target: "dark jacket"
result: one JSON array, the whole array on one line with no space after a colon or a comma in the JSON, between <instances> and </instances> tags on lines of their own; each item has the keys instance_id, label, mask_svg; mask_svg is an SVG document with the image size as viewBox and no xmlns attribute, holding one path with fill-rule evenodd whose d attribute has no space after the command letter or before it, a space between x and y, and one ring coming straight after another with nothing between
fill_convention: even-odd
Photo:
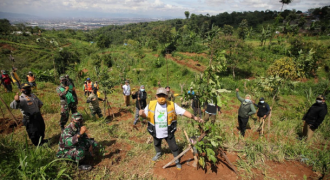
<instances>
[{"instance_id":1,"label":"dark jacket","mask_svg":"<svg viewBox=\"0 0 330 180\"><path fill-rule=\"evenodd\" d=\"M199 97L195 95L193 98L192 105L193 108L201 108L202 104L199 99Z\"/></svg>"},{"instance_id":2,"label":"dark jacket","mask_svg":"<svg viewBox=\"0 0 330 180\"><path fill-rule=\"evenodd\" d=\"M256 112L256 111L252 102L246 102L245 99L244 99L240 97L238 92L236 92L237 99L241 102L241 105L238 111L238 116L242 118L247 118L253 114L257 113Z\"/></svg>"},{"instance_id":3,"label":"dark jacket","mask_svg":"<svg viewBox=\"0 0 330 180\"><path fill-rule=\"evenodd\" d=\"M316 130L323 121L327 113L327 107L326 103L314 103L309 109L307 113L304 115L303 120L305 120L307 124L311 125L311 128Z\"/></svg>"},{"instance_id":4,"label":"dark jacket","mask_svg":"<svg viewBox=\"0 0 330 180\"><path fill-rule=\"evenodd\" d=\"M269 115L270 111L270 107L269 106L266 102L262 103L259 102L258 104L254 104L258 109L258 111L257 116L259 117L263 117L265 115Z\"/></svg>"},{"instance_id":5,"label":"dark jacket","mask_svg":"<svg viewBox=\"0 0 330 180\"><path fill-rule=\"evenodd\" d=\"M216 114L218 110L219 112L221 108L222 107L218 106L218 101L216 97L215 96L212 100L208 100L210 101L204 103L204 108L207 113L212 114Z\"/></svg>"},{"instance_id":6,"label":"dark jacket","mask_svg":"<svg viewBox=\"0 0 330 180\"><path fill-rule=\"evenodd\" d=\"M132 98L135 99L140 98L140 100L136 100L136 109L137 107L140 111L140 109L144 109L146 106L147 93L144 90L143 92L139 90L140 91L135 92L137 93L132 94Z\"/></svg>"}]
</instances>

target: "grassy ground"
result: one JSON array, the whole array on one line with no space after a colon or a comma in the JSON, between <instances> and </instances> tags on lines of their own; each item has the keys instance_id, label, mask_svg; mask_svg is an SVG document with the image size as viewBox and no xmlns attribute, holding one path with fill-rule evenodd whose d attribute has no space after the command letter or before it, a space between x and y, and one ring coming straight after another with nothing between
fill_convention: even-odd
<instances>
[{"instance_id":1,"label":"grassy ground","mask_svg":"<svg viewBox=\"0 0 330 180\"><path fill-rule=\"evenodd\" d=\"M257 178L272 179L281 179L289 177L290 173L284 172L281 177L273 173L270 162L276 162L283 163L300 161L310 166L321 176L322 168L322 163L326 165L330 160L328 152L329 148L329 141L323 132L329 130L329 118L327 117L320 129L315 133L312 141L308 143L296 139L302 128L301 116L306 109L303 105L304 97L290 96L282 96L273 111L270 131L266 128L265 136L260 137L256 131L258 124L255 117L250 118L251 130L247 130L244 146L238 146L237 113L239 103L233 92L226 94L230 100L227 106L222 108L223 114L217 117L216 126L220 129L224 144L222 146L226 148L228 154L238 157L232 161L241 174L235 178L242 179L253 179ZM87 158L87 162L93 165L94 169L88 172L75 171L74 167L68 166L62 161L45 171L48 177L54 178L59 174L50 175L58 169L65 169L65 173L76 179L141 179L168 178L163 174L157 174L156 168L172 157L166 143L163 143L165 154L158 163L154 164L151 160L154 154L152 141L148 141L150 137L146 130L146 125L140 122L135 130L132 126L135 106L124 107L120 89L117 87L115 91L110 97L111 108L110 115L107 119L92 120L89 116L89 111L81 90L78 91L80 103L78 109L84 115L85 123L88 128L88 134L102 145L99 155L94 158ZM35 92L44 103L42 112L46 125L46 138L50 138L49 146L38 148L45 150L37 151L27 139L29 145L25 148L26 134L24 127L17 128L13 133L1 135L1 156L6 156L12 161L0 161L5 170L11 169L10 172L0 171L0 176L4 179L20 178L27 177L37 177L43 173L37 169L45 166L55 159L60 132L59 122L60 116L59 112L58 97L55 92L56 85L48 83L39 83L39 89ZM179 129L176 134L177 143L181 149L187 148L187 143L183 133L185 129L191 137L196 131L195 125L191 126L188 119L179 116ZM19 164L27 156L26 162L30 172L16 173L22 171ZM13 98L14 93L7 93L2 96L8 105ZM45 163L33 164L38 158L33 156L45 156ZM19 110L12 110L17 117L21 116ZM293 174L292 177L304 177L304 174ZM21 155L26 152L26 148L34 152ZM155 89L149 88L146 92L151 93ZM314 174L310 177L317 178L318 174ZM182 168L190 168L185 163ZM288 99L297 99L294 103ZM6 111L4 117L10 117ZM10 150L14 152L8 157ZM311 176L306 173L305 177ZM5 110L2 104L1 109ZM35 176L30 175L35 172ZM219 174L219 178L224 177Z\"/></svg>"}]
</instances>

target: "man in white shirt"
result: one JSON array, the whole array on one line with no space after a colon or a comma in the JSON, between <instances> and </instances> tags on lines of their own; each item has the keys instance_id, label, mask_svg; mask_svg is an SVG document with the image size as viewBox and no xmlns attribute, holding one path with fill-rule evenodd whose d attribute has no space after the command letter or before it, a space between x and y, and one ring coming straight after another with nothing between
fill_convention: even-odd
<instances>
[{"instance_id":1,"label":"man in white shirt","mask_svg":"<svg viewBox=\"0 0 330 180\"><path fill-rule=\"evenodd\" d=\"M143 109L139 111L139 115L148 120L148 126L147 130L153 136L156 155L151 160L155 161L161 157L161 143L162 139L166 140L174 156L175 157L179 155L179 149L176 143L174 134L176 130L177 126L177 115L183 115L189 118L193 119L202 123L204 121L198 117L196 117L192 114L179 106L175 103L171 101L166 100L168 94L164 87L157 90L156 96L157 100L152 101L148 104L144 110ZM180 160L175 160L177 169L181 170Z\"/></svg>"},{"instance_id":2,"label":"man in white shirt","mask_svg":"<svg viewBox=\"0 0 330 180\"><path fill-rule=\"evenodd\" d=\"M126 80L125 83L125 85L121 86L121 87L123 91L124 98L124 102L126 106L129 106L130 102L130 98L131 92L130 86L128 80Z\"/></svg>"}]
</instances>

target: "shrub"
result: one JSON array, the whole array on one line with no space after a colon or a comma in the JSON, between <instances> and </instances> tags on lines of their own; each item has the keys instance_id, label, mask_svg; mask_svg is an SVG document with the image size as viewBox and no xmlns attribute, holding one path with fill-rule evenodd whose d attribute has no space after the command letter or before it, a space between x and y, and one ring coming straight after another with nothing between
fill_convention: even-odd
<instances>
[{"instance_id":1,"label":"shrub","mask_svg":"<svg viewBox=\"0 0 330 180\"><path fill-rule=\"evenodd\" d=\"M277 76L281 77L281 78L293 80L298 78L299 76L296 66L292 58L286 57L285 57L275 61L268 69L268 74L274 77Z\"/></svg>"}]
</instances>

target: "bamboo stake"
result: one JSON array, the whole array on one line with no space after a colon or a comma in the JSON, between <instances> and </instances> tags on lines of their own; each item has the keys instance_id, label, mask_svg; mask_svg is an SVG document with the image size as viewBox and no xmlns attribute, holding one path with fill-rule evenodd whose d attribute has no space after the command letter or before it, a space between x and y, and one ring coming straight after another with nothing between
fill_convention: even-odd
<instances>
[{"instance_id":1,"label":"bamboo stake","mask_svg":"<svg viewBox=\"0 0 330 180\"><path fill-rule=\"evenodd\" d=\"M3 118L5 118L4 115L4 113L1 107L0 108L0 109L2 113Z\"/></svg>"},{"instance_id":2,"label":"bamboo stake","mask_svg":"<svg viewBox=\"0 0 330 180\"><path fill-rule=\"evenodd\" d=\"M14 115L13 115L8 106L0 96L1 103L2 102L3 103L9 112L12 116L18 128L18 121Z\"/></svg>"},{"instance_id":3,"label":"bamboo stake","mask_svg":"<svg viewBox=\"0 0 330 180\"><path fill-rule=\"evenodd\" d=\"M234 169L232 164L229 160L226 155L223 151L222 148L219 148L221 154L225 159L229 165L232 170L237 174L239 173Z\"/></svg>"},{"instance_id":4,"label":"bamboo stake","mask_svg":"<svg viewBox=\"0 0 330 180\"><path fill-rule=\"evenodd\" d=\"M184 133L186 137L189 144L189 148L190 147L192 148L190 148L192 153L193 153L194 158L194 162L192 166L194 167L198 167L197 166L198 159L197 158L191 145L191 142L185 130L184 129Z\"/></svg>"}]
</instances>

